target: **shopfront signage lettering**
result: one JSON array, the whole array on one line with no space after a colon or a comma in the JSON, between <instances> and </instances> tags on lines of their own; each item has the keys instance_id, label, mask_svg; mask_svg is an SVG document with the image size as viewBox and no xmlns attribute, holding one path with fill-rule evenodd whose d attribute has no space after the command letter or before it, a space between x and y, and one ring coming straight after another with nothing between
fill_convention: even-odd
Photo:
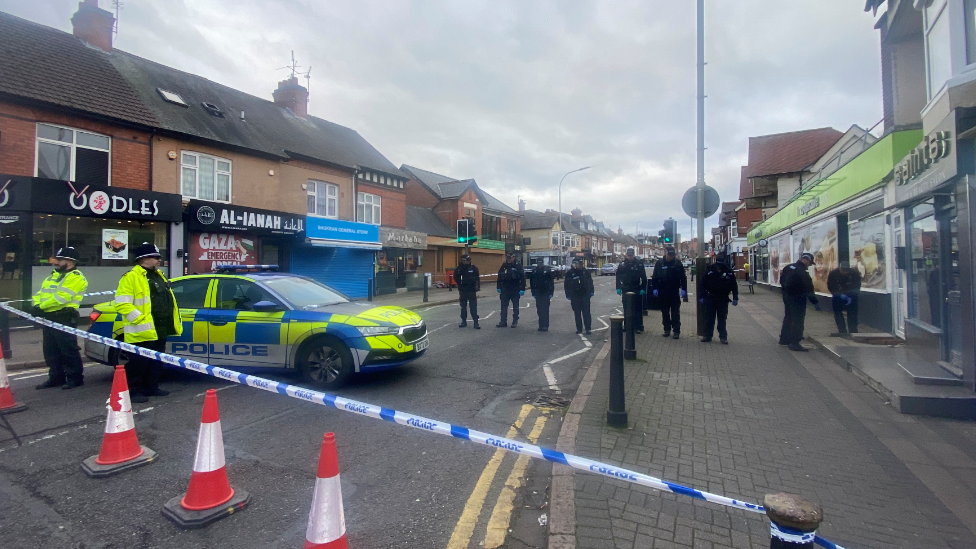
<instances>
[{"instance_id":1,"label":"shopfront signage lettering","mask_svg":"<svg viewBox=\"0 0 976 549\"><path fill-rule=\"evenodd\" d=\"M908 184L911 180L918 177L941 160L949 157L954 150L954 142L950 131L938 131L925 137L922 143L910 152L908 156L896 167L894 173L896 184L900 186Z\"/></svg>"},{"instance_id":2,"label":"shopfront signage lettering","mask_svg":"<svg viewBox=\"0 0 976 549\"><path fill-rule=\"evenodd\" d=\"M94 185L81 185L65 181L0 174L0 209L11 211L26 211L77 216L154 221L179 221L183 215L180 195Z\"/></svg>"},{"instance_id":3,"label":"shopfront signage lettering","mask_svg":"<svg viewBox=\"0 0 976 549\"><path fill-rule=\"evenodd\" d=\"M820 203L819 196L814 197L799 208L799 213L801 216L807 214L818 207L819 207ZM757 236L761 236L758 233Z\"/></svg>"},{"instance_id":4,"label":"shopfront signage lettering","mask_svg":"<svg viewBox=\"0 0 976 549\"><path fill-rule=\"evenodd\" d=\"M191 202L186 216L191 229L214 231L219 230L224 231L245 232L257 234L268 234L292 235L305 231L305 216L265 210L196 202Z\"/></svg>"},{"instance_id":5,"label":"shopfront signage lettering","mask_svg":"<svg viewBox=\"0 0 976 549\"><path fill-rule=\"evenodd\" d=\"M242 238L238 235L217 233L203 233L198 235L193 235L190 241L190 270L197 273L213 271L222 265L257 265L257 250L260 242L255 239Z\"/></svg>"},{"instance_id":6,"label":"shopfront signage lettering","mask_svg":"<svg viewBox=\"0 0 976 549\"><path fill-rule=\"evenodd\" d=\"M307 216L306 233L307 238L352 242L380 244L379 227L375 225L313 216Z\"/></svg>"},{"instance_id":7,"label":"shopfront signage lettering","mask_svg":"<svg viewBox=\"0 0 976 549\"><path fill-rule=\"evenodd\" d=\"M102 216L109 212L121 214L155 217L159 214L159 205L158 200L130 198L109 194L103 191L94 191L90 196L83 192L79 194L68 192L68 199L70 206L75 210L84 210L87 206L95 215Z\"/></svg>"},{"instance_id":8,"label":"shopfront signage lettering","mask_svg":"<svg viewBox=\"0 0 976 549\"><path fill-rule=\"evenodd\" d=\"M384 227L380 227L379 232L380 240L383 245L387 247L402 248L426 249L427 245L427 235L423 233Z\"/></svg>"},{"instance_id":9,"label":"shopfront signage lettering","mask_svg":"<svg viewBox=\"0 0 976 549\"><path fill-rule=\"evenodd\" d=\"M902 203L916 199L934 190L958 174L959 143L955 138L955 114L950 114L909 153L894 169L895 194L896 203Z\"/></svg>"}]
</instances>

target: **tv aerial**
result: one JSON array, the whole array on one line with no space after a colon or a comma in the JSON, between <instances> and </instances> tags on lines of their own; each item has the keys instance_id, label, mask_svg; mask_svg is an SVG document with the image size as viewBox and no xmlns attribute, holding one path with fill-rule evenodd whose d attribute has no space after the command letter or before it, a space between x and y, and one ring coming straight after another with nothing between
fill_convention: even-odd
<instances>
[{"instance_id":1,"label":"tv aerial","mask_svg":"<svg viewBox=\"0 0 976 549\"><path fill-rule=\"evenodd\" d=\"M297 64L294 53L294 49L291 52L291 63L287 66L278 68L277 70L287 69L291 71L291 77L295 78L298 76L303 76L306 80L306 89L310 91L310 76L312 67L310 66L303 72L299 70L302 66Z\"/></svg>"}]
</instances>

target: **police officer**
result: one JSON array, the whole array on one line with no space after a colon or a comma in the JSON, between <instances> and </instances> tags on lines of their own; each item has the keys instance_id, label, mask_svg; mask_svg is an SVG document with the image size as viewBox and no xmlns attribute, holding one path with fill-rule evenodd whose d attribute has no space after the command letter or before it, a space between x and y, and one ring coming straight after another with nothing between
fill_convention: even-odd
<instances>
[{"instance_id":1,"label":"police officer","mask_svg":"<svg viewBox=\"0 0 976 549\"><path fill-rule=\"evenodd\" d=\"M618 296L632 291L635 295L631 302L632 317L635 323L635 333L642 333L644 329L643 320L643 307L642 303L647 281L646 270L642 262L637 261L634 248L627 248L625 259L619 264L616 273L616 287ZM622 305L627 306L625 297Z\"/></svg>"},{"instance_id":2,"label":"police officer","mask_svg":"<svg viewBox=\"0 0 976 549\"><path fill-rule=\"evenodd\" d=\"M168 335L182 335L182 322L177 303L169 282L159 269L162 259L158 247L148 243L144 243L134 249L136 265L120 278L115 298L116 310L122 317L125 342L159 352L164 352ZM163 368L161 362L131 353L126 369L131 401L138 403L148 402L148 396L165 396L170 393L158 387Z\"/></svg>"},{"instance_id":3,"label":"police officer","mask_svg":"<svg viewBox=\"0 0 976 549\"><path fill-rule=\"evenodd\" d=\"M800 260L788 266L782 271L780 279L785 309L784 318L779 341L779 345L786 345L791 351L804 352L809 350L800 345L803 335L807 299L811 302L817 311L821 310L818 299L815 294L812 280L807 270L814 260L814 256L808 252L802 254Z\"/></svg>"},{"instance_id":4,"label":"police officer","mask_svg":"<svg viewBox=\"0 0 976 549\"><path fill-rule=\"evenodd\" d=\"M33 296L32 314L68 326L77 327L79 315L78 309L88 285L86 278L76 267L79 256L73 247L68 246L58 250L54 257L56 268L52 274L43 281L39 292ZM76 336L50 327L43 327L43 354L49 370L47 381L36 386L38 390L61 386L65 390L83 385L83 365Z\"/></svg>"},{"instance_id":5,"label":"police officer","mask_svg":"<svg viewBox=\"0 0 976 549\"><path fill-rule=\"evenodd\" d=\"M564 289L566 296L571 302L577 329L575 333L579 334L583 332L584 328L587 335L591 334L590 301L595 292L591 275L583 266L582 260L574 259L572 263L572 269L567 273L564 284Z\"/></svg>"},{"instance_id":6,"label":"police officer","mask_svg":"<svg viewBox=\"0 0 976 549\"><path fill-rule=\"evenodd\" d=\"M838 269L831 271L827 278L828 289L832 295L832 307L838 331L835 335L840 335L858 333L858 303L862 280L860 273L857 269L851 269L848 261L842 261ZM847 313L846 323L843 313L846 309Z\"/></svg>"},{"instance_id":7,"label":"police officer","mask_svg":"<svg viewBox=\"0 0 976 549\"><path fill-rule=\"evenodd\" d=\"M495 326L499 328L507 327L508 306L510 302L513 308L512 323L511 327L516 328L518 324L519 312L519 298L524 295L525 285L525 278L521 265L517 263L514 253L507 253L505 261L499 269L497 279L497 291L500 295L501 305L500 322Z\"/></svg>"},{"instance_id":8,"label":"police officer","mask_svg":"<svg viewBox=\"0 0 976 549\"><path fill-rule=\"evenodd\" d=\"M716 261L708 267L701 281L702 294L698 300L705 305L706 324L702 342L711 342L717 316L718 322L718 334L722 344L728 344L727 325L729 293L732 294L731 304L737 307L738 299L738 285L734 271L726 264L727 258L726 253L719 253L716 257Z\"/></svg>"},{"instance_id":9,"label":"police officer","mask_svg":"<svg viewBox=\"0 0 976 549\"><path fill-rule=\"evenodd\" d=\"M461 321L458 328L463 328L467 326L467 319L468 307L470 310L474 329L480 329L478 320L479 318L477 310L477 292L480 291L480 274L477 266L471 264L471 260L469 255L466 254L461 256L461 264L454 270L454 278L458 285L459 299L461 310Z\"/></svg>"},{"instance_id":10,"label":"police officer","mask_svg":"<svg viewBox=\"0 0 976 549\"><path fill-rule=\"evenodd\" d=\"M538 331L547 332L549 327L549 312L551 299L554 294L554 278L551 267L540 262L536 266L530 276L531 288L531 295L536 299L536 307L539 320L539 324Z\"/></svg>"},{"instance_id":11,"label":"police officer","mask_svg":"<svg viewBox=\"0 0 976 549\"><path fill-rule=\"evenodd\" d=\"M687 276L684 268L676 256L675 248L669 246L666 250L666 256L656 262L652 275L653 296L658 298L660 305L664 330L663 337L670 337L673 328L673 338L678 340L681 326L680 317L680 307L681 299L687 298Z\"/></svg>"}]
</instances>

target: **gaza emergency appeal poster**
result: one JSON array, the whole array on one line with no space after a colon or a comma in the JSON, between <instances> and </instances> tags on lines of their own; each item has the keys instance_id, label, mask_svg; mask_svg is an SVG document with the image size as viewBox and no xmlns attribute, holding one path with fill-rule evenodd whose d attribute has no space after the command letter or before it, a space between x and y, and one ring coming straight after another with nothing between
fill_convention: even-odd
<instances>
[{"instance_id":1,"label":"gaza emergency appeal poster","mask_svg":"<svg viewBox=\"0 0 976 549\"><path fill-rule=\"evenodd\" d=\"M102 259L117 260L128 260L129 256L128 243L129 243L128 230L110 229L102 229Z\"/></svg>"},{"instance_id":2,"label":"gaza emergency appeal poster","mask_svg":"<svg viewBox=\"0 0 976 549\"><path fill-rule=\"evenodd\" d=\"M244 238L238 235L213 233L203 233L190 236L190 273L208 273L223 265L258 265L257 248L257 238Z\"/></svg>"},{"instance_id":3,"label":"gaza emergency appeal poster","mask_svg":"<svg viewBox=\"0 0 976 549\"><path fill-rule=\"evenodd\" d=\"M862 277L862 289L887 291L885 251L886 247L886 230L885 219L882 215L857 221L849 225L849 259L851 267L858 270Z\"/></svg>"},{"instance_id":4,"label":"gaza emergency appeal poster","mask_svg":"<svg viewBox=\"0 0 976 549\"><path fill-rule=\"evenodd\" d=\"M811 253L814 257L813 265L809 269L809 273L813 281L815 291L819 293L829 293L827 285L827 278L830 272L839 266L836 218L831 218L793 231L794 257L799 258L802 253Z\"/></svg>"}]
</instances>

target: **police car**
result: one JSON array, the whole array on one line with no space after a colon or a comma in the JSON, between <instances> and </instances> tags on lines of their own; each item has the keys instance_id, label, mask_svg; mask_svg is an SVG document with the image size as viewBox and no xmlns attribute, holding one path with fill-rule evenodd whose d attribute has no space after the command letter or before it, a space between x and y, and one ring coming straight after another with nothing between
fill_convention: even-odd
<instances>
[{"instance_id":1,"label":"police car","mask_svg":"<svg viewBox=\"0 0 976 549\"><path fill-rule=\"evenodd\" d=\"M429 344L426 325L419 315L406 309L351 301L336 290L305 277L266 270L246 272L254 267L230 267L211 274L178 277L170 281L183 320L183 335L168 337L167 353L234 369L263 368L298 369L306 382L328 389L338 388L355 372L374 371L403 365L423 356ZM90 333L122 340L122 316L115 311L114 301L97 305L91 315ZM92 360L110 365L119 363L120 351L86 339L85 354Z\"/></svg>"}]
</instances>

